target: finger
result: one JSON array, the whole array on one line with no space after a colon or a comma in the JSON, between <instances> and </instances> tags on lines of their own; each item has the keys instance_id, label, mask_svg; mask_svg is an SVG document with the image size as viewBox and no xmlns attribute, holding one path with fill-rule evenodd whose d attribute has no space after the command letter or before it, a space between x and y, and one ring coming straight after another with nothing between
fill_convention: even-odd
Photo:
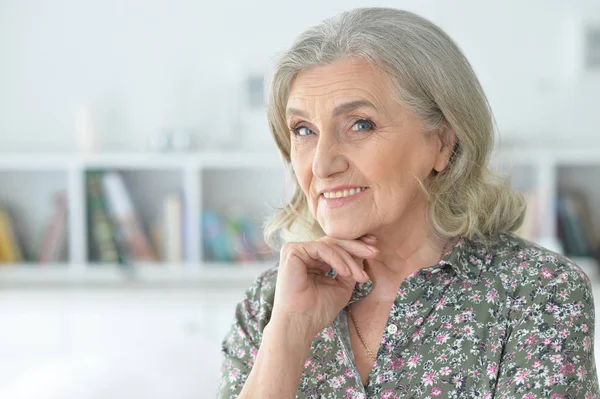
<instances>
[{"instance_id":1,"label":"finger","mask_svg":"<svg viewBox=\"0 0 600 399\"><path fill-rule=\"evenodd\" d=\"M368 244L359 240L347 240L337 239L327 236L318 241L320 241L338 245L354 256L364 258L373 258L379 253L379 249L374 246Z\"/></svg>"},{"instance_id":2,"label":"finger","mask_svg":"<svg viewBox=\"0 0 600 399\"><path fill-rule=\"evenodd\" d=\"M333 247L324 242L315 241L309 242L301 246L302 251L299 251L300 254L304 253L304 262L307 268L317 269L325 273L327 273L331 267L339 274L343 276L350 276L352 272L350 267Z\"/></svg>"},{"instance_id":3,"label":"finger","mask_svg":"<svg viewBox=\"0 0 600 399\"><path fill-rule=\"evenodd\" d=\"M371 234L370 234L359 237L358 240L359 240L373 246L377 244L378 240L377 237Z\"/></svg>"},{"instance_id":4,"label":"finger","mask_svg":"<svg viewBox=\"0 0 600 399\"><path fill-rule=\"evenodd\" d=\"M350 265L352 271L352 275L357 282L364 283L369 281L369 277L363 269L362 260L360 263L352 256L340 245L336 244L330 244L339 254L342 258L346 264Z\"/></svg>"}]
</instances>

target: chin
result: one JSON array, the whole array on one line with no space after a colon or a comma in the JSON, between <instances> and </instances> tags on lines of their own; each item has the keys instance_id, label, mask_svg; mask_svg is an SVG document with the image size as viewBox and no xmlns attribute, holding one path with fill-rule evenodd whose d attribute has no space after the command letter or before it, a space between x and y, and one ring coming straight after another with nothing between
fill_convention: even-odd
<instances>
[{"instance_id":1,"label":"chin","mask_svg":"<svg viewBox=\"0 0 600 399\"><path fill-rule=\"evenodd\" d=\"M329 228L325 228L323 229L327 236L337 239L346 240L354 240L368 233L362 231L362 229L358 229L350 224L346 226L329 226Z\"/></svg>"}]
</instances>

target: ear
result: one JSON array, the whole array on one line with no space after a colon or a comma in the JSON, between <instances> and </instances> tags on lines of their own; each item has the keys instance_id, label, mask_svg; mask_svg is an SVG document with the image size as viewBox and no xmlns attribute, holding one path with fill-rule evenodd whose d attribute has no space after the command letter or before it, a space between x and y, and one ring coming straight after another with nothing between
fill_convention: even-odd
<instances>
[{"instance_id":1,"label":"ear","mask_svg":"<svg viewBox=\"0 0 600 399\"><path fill-rule=\"evenodd\" d=\"M447 166L451 157L457 142L457 138L455 133L452 128L445 124L443 124L438 131L438 137L440 148L434 163L433 168L438 173L443 171Z\"/></svg>"}]
</instances>

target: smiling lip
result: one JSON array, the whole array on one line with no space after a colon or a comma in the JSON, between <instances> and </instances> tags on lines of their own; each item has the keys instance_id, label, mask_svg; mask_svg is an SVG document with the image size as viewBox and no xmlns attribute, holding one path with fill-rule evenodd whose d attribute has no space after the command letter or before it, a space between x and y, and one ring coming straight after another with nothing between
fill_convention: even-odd
<instances>
[{"instance_id":1,"label":"smiling lip","mask_svg":"<svg viewBox=\"0 0 600 399\"><path fill-rule=\"evenodd\" d=\"M350 196L338 198L325 198L323 194L319 195L319 199L325 201L326 207L329 208L337 208L356 200L362 196L369 188L364 188L363 190ZM353 186L345 186L348 188L353 188ZM340 191L337 187L335 191Z\"/></svg>"},{"instance_id":2,"label":"smiling lip","mask_svg":"<svg viewBox=\"0 0 600 399\"><path fill-rule=\"evenodd\" d=\"M330 188L327 188L320 191L319 194L320 195L322 196L324 192L334 192L341 191L346 189L357 188L363 187L364 186L348 185L343 185L334 187Z\"/></svg>"}]
</instances>

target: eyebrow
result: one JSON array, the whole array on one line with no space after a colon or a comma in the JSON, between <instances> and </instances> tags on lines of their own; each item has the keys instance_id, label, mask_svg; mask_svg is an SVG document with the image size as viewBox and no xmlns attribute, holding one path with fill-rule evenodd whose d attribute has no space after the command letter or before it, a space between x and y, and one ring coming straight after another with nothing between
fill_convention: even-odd
<instances>
[{"instance_id":1,"label":"eyebrow","mask_svg":"<svg viewBox=\"0 0 600 399\"><path fill-rule=\"evenodd\" d=\"M377 109L374 104L367 100L354 100L338 105L333 111L332 115L335 116L363 107L368 107L376 110ZM303 118L308 118L308 115L304 111L294 108L287 108L286 111L286 116L295 115L299 116Z\"/></svg>"}]
</instances>

